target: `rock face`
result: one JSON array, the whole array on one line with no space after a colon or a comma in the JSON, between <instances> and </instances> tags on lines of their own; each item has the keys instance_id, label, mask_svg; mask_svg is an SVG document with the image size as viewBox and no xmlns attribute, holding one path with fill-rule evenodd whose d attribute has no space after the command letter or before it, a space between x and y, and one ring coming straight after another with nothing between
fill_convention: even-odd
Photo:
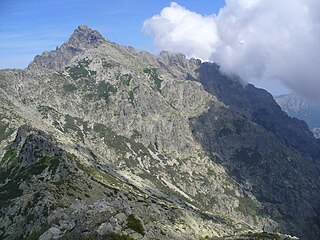
<instances>
[{"instance_id":1,"label":"rock face","mask_svg":"<svg viewBox=\"0 0 320 240\"><path fill-rule=\"evenodd\" d=\"M60 47L55 50L56 51L45 52L41 55L37 55L34 60L34 61L29 64L28 69L56 69L66 65L70 62L72 58L82 53L91 48L96 48L107 41L102 37L100 33L87 27L81 24L74 32L71 36L69 40Z\"/></svg>"},{"instance_id":2,"label":"rock face","mask_svg":"<svg viewBox=\"0 0 320 240\"><path fill-rule=\"evenodd\" d=\"M262 212L271 212L274 220L284 213L287 217L276 220L282 225L293 225L289 222L298 219L301 231L300 235L309 228L311 209L301 208L300 210L295 207L298 202L305 201L311 204L315 196L311 186L319 186L317 178L313 180L312 175L317 176L319 170L314 170L314 162L320 162L319 142L312 135L305 122L288 117L280 108L273 99L271 95L264 90L258 89L251 85L242 86L240 82L222 75L218 71L219 67L211 63L199 68L200 75L198 79L203 85L207 91L215 95L229 106L229 110L221 112L211 108L204 114L192 120L194 128L193 132L202 144L208 153L215 153L217 158L237 181L250 190L262 205ZM317 211L311 219L320 219ZM301 188L309 184L307 183L311 183L310 188ZM317 204L315 201L312 209L316 209ZM296 181L293 179L301 179Z\"/></svg>"},{"instance_id":3,"label":"rock face","mask_svg":"<svg viewBox=\"0 0 320 240\"><path fill-rule=\"evenodd\" d=\"M289 116L298 118L299 119L306 121L309 127L312 131L315 137L320 138L319 130L320 126L320 104L316 102L312 101L300 96L298 96L294 94L288 94L286 95L279 96L274 98L281 107Z\"/></svg>"},{"instance_id":4,"label":"rock face","mask_svg":"<svg viewBox=\"0 0 320 240\"><path fill-rule=\"evenodd\" d=\"M7 239L27 238L39 239L196 239L208 237L226 239L254 239L261 237L272 239L291 239L291 237L275 233L263 233L263 231L284 233L298 236L302 239L318 239L320 235L319 222L320 173L319 142L312 135L304 122L288 117L275 102L269 93L250 85L244 86L239 78L224 75L215 63L203 63L195 59L186 59L184 55L162 52L158 57L131 47L123 47L103 39L99 33L81 25L58 50L36 57L27 70L1 70L0 76L0 238Z\"/></svg>"}]
</instances>

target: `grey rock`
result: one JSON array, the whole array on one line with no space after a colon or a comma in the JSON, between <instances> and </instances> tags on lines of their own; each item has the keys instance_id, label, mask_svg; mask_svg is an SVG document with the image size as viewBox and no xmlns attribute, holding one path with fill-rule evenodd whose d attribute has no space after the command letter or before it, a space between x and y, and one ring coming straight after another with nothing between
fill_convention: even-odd
<instances>
[{"instance_id":1,"label":"grey rock","mask_svg":"<svg viewBox=\"0 0 320 240\"><path fill-rule=\"evenodd\" d=\"M70 62L72 58L80 54L85 52L87 50L92 48L96 48L107 41L102 37L100 33L87 27L88 26L80 25L73 33L68 41L66 42L60 47L53 51L45 52L41 55L36 56L34 60L29 64L28 69L55 69L66 65Z\"/></svg>"},{"instance_id":2,"label":"grey rock","mask_svg":"<svg viewBox=\"0 0 320 240\"><path fill-rule=\"evenodd\" d=\"M55 227L52 227L49 229L39 237L39 240L44 240L59 239L60 237L61 231L60 229Z\"/></svg>"},{"instance_id":3,"label":"grey rock","mask_svg":"<svg viewBox=\"0 0 320 240\"><path fill-rule=\"evenodd\" d=\"M108 233L114 232L115 230L113 226L109 223L102 223L98 228L98 230L97 230L100 235L104 235Z\"/></svg>"},{"instance_id":4,"label":"grey rock","mask_svg":"<svg viewBox=\"0 0 320 240\"><path fill-rule=\"evenodd\" d=\"M130 234L134 239L143 239L143 235L142 235L138 233L135 232Z\"/></svg>"},{"instance_id":5,"label":"grey rock","mask_svg":"<svg viewBox=\"0 0 320 240\"><path fill-rule=\"evenodd\" d=\"M118 219L114 217L111 217L110 220L109 220L112 225L114 225L118 224Z\"/></svg>"},{"instance_id":6,"label":"grey rock","mask_svg":"<svg viewBox=\"0 0 320 240\"><path fill-rule=\"evenodd\" d=\"M117 214L113 217L117 219L119 223L124 223L122 222L126 221L127 217L124 213L119 213Z\"/></svg>"},{"instance_id":7,"label":"grey rock","mask_svg":"<svg viewBox=\"0 0 320 240\"><path fill-rule=\"evenodd\" d=\"M75 225L74 221L72 221L60 220L59 223L59 228L62 230L72 230L75 226Z\"/></svg>"}]
</instances>

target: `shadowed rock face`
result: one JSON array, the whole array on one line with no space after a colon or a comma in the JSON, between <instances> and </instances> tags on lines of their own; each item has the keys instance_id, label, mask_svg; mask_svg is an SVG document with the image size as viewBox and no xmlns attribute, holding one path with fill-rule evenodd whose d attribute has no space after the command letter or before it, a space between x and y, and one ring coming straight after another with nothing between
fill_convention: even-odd
<instances>
[{"instance_id":1,"label":"shadowed rock face","mask_svg":"<svg viewBox=\"0 0 320 240\"><path fill-rule=\"evenodd\" d=\"M235 77L229 77L221 73L219 69L219 66L213 63L204 63L196 70L199 74L197 81L201 82L206 90L217 97L220 100L230 107L233 111L245 116L249 120L253 121L268 131L276 135L280 140L294 149L298 149L303 155L310 156L320 162L320 141L317 141L309 130L307 124L303 121L290 117L284 112L281 109L275 101L270 93L262 89L259 89L250 84L246 85L242 85L239 78Z\"/></svg>"},{"instance_id":2,"label":"shadowed rock face","mask_svg":"<svg viewBox=\"0 0 320 240\"><path fill-rule=\"evenodd\" d=\"M0 70L0 238L11 239L19 238L44 239L51 237L66 239L81 238L90 239L198 239L202 237L217 237L234 236L225 239L251 239L265 235L259 232L264 230L295 234L305 239L317 240L320 236L319 225L319 144L311 135L304 122L289 118L274 101L269 93L250 85L245 86L238 77L223 75L216 64L186 59L183 54L163 52L157 57L145 52L106 41L99 33L84 26L79 26L68 41L56 50L39 56L24 70ZM272 239L286 239L278 234L264 234Z\"/></svg>"},{"instance_id":3,"label":"shadowed rock face","mask_svg":"<svg viewBox=\"0 0 320 240\"><path fill-rule=\"evenodd\" d=\"M256 88L252 85L243 86L237 79L226 76L219 71L219 67L214 64L204 63L196 71L200 74L196 81L201 82L206 90L216 96L227 105L229 109L219 110L211 108L205 113L198 117L191 119L194 136L209 153L213 155L212 159L223 164L233 178L251 192L263 205L263 212L267 212L272 215L274 219L280 223L282 228L303 237L308 232L308 237L316 239L319 234L319 219L318 210L320 206L318 199L320 195L315 189L320 189L319 179L320 175L320 161L319 142L312 135L305 122L287 116L280 108L269 93L264 90Z\"/></svg>"},{"instance_id":4,"label":"shadowed rock face","mask_svg":"<svg viewBox=\"0 0 320 240\"><path fill-rule=\"evenodd\" d=\"M99 32L91 29L84 25L80 25L73 33L67 42L63 44L58 48L55 51L45 52L41 55L37 55L33 61L29 64L28 69L55 69L64 66L68 64L72 58L84 52L89 49L96 48L102 44L106 42L106 41Z\"/></svg>"},{"instance_id":5,"label":"shadowed rock face","mask_svg":"<svg viewBox=\"0 0 320 240\"><path fill-rule=\"evenodd\" d=\"M19 153L19 157L18 162L21 167L29 166L37 162L40 156L45 156L47 153L53 156L57 156L61 155L61 151L52 140L50 136L41 130L35 129L28 125L22 125L18 130L16 137L14 141L11 146L11 150L12 149ZM38 152L35 156L34 152Z\"/></svg>"}]
</instances>

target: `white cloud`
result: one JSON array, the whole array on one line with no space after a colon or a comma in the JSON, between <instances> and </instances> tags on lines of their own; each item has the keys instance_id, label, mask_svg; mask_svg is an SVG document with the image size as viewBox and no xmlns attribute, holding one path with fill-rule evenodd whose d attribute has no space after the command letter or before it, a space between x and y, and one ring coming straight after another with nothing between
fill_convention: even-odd
<instances>
[{"instance_id":1,"label":"white cloud","mask_svg":"<svg viewBox=\"0 0 320 240\"><path fill-rule=\"evenodd\" d=\"M215 16L204 16L188 10L176 3L171 3L170 7L164 8L159 15L156 15L144 22L143 28L145 32L154 36L156 45L162 49L174 52L180 52L184 53L189 57L197 57L205 60L209 60L218 40L217 35L217 31L215 23Z\"/></svg>"},{"instance_id":2,"label":"white cloud","mask_svg":"<svg viewBox=\"0 0 320 240\"><path fill-rule=\"evenodd\" d=\"M219 11L218 15L204 16L188 10L175 3L171 3L170 7L165 8L157 15L145 21L143 30L154 36L156 46L169 51L185 53L189 57L197 57L205 60L209 59L220 64L224 71L240 75L244 80L259 79L263 81L271 81L269 79L276 79L293 90L303 95L320 99L320 0L226 0L226 6Z\"/></svg>"}]
</instances>

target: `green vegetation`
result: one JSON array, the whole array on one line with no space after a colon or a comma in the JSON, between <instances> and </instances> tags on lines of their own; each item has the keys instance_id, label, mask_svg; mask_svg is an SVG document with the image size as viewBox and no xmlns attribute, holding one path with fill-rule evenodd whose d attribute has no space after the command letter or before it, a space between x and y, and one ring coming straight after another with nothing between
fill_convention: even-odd
<instances>
[{"instance_id":1,"label":"green vegetation","mask_svg":"<svg viewBox=\"0 0 320 240\"><path fill-rule=\"evenodd\" d=\"M81 79L78 81L80 86L81 84L83 88L83 90L92 92L96 90L96 84L95 80L88 78L84 78L86 79Z\"/></svg>"},{"instance_id":2,"label":"green vegetation","mask_svg":"<svg viewBox=\"0 0 320 240\"><path fill-rule=\"evenodd\" d=\"M128 93L128 101L132 104L134 104L134 94L133 90L130 90Z\"/></svg>"},{"instance_id":3,"label":"green vegetation","mask_svg":"<svg viewBox=\"0 0 320 240\"><path fill-rule=\"evenodd\" d=\"M235 198L236 194L235 190L225 187L222 189L224 189L224 193L227 195L232 196L234 196Z\"/></svg>"},{"instance_id":4,"label":"green vegetation","mask_svg":"<svg viewBox=\"0 0 320 240\"><path fill-rule=\"evenodd\" d=\"M73 92L79 89L84 92L84 99L90 101L92 100L103 99L105 100L106 104L109 104L110 96L118 91L117 86L111 84L105 80L98 81L96 78L96 71L89 70L89 65L92 60L84 59L77 63L77 65L71 66L66 67L66 71L68 72L70 76L73 80L77 80L77 84L69 83L64 84L63 88L65 92ZM129 86L132 79L132 74L126 74L122 75L119 73L118 79L125 85ZM102 62L103 68L110 69L118 66L118 63L111 61L107 61L103 59Z\"/></svg>"},{"instance_id":5,"label":"green vegetation","mask_svg":"<svg viewBox=\"0 0 320 240\"><path fill-rule=\"evenodd\" d=\"M4 155L2 159L2 162L10 162L10 166L11 165L17 161L17 154L16 150L9 148Z\"/></svg>"},{"instance_id":6,"label":"green vegetation","mask_svg":"<svg viewBox=\"0 0 320 240\"><path fill-rule=\"evenodd\" d=\"M215 130L215 136L219 138L229 136L227 135L236 134L240 134L247 131L249 129L249 125L248 120L247 120L244 118L237 118L233 120L231 120L223 118L219 118L213 122L213 127Z\"/></svg>"},{"instance_id":7,"label":"green vegetation","mask_svg":"<svg viewBox=\"0 0 320 240\"><path fill-rule=\"evenodd\" d=\"M7 164L7 167L5 168L0 168L0 184L3 184L10 175L11 173L12 168L14 164L17 160L17 152L13 149L9 148L11 149L7 150L2 159L2 162Z\"/></svg>"},{"instance_id":8,"label":"green vegetation","mask_svg":"<svg viewBox=\"0 0 320 240\"><path fill-rule=\"evenodd\" d=\"M128 86L129 86L132 79L132 75L130 74L123 74L125 75L121 75L120 78L120 82Z\"/></svg>"},{"instance_id":9,"label":"green vegetation","mask_svg":"<svg viewBox=\"0 0 320 240\"><path fill-rule=\"evenodd\" d=\"M114 149L117 154L123 159L128 167L135 167L137 164L137 158L140 157L141 159L148 158L153 159L152 155L150 153L148 148L146 147L141 143L135 141L132 137L130 138L123 136L117 134L107 127L102 124L95 124L93 130L98 133L99 133L101 138L103 138L104 141L106 145ZM131 153L133 151L137 155L134 159L131 155L130 158L126 157L127 153Z\"/></svg>"},{"instance_id":10,"label":"green vegetation","mask_svg":"<svg viewBox=\"0 0 320 240\"><path fill-rule=\"evenodd\" d=\"M19 167L21 168L15 168L15 166L11 166L10 168L4 169L0 169L0 183L4 184L0 188L0 206L7 206L11 200L22 195L23 191L19 187L21 182L29 180L34 176L41 174L47 167L51 174L55 174L60 163L60 158L57 156L44 156L35 163L29 166ZM11 159L16 158L15 150L10 150L6 153ZM5 184L3 183L9 178L11 180Z\"/></svg>"},{"instance_id":11,"label":"green vegetation","mask_svg":"<svg viewBox=\"0 0 320 240\"><path fill-rule=\"evenodd\" d=\"M78 61L77 65L69 67L66 67L66 69L72 79L76 80L80 78L82 78L96 76L96 71L88 70L86 69L88 68L90 63L91 63L91 60L85 59Z\"/></svg>"},{"instance_id":12,"label":"green vegetation","mask_svg":"<svg viewBox=\"0 0 320 240\"><path fill-rule=\"evenodd\" d=\"M208 169L207 174L207 175L211 177L211 176L215 176L216 174L216 172L210 169Z\"/></svg>"},{"instance_id":13,"label":"green vegetation","mask_svg":"<svg viewBox=\"0 0 320 240\"><path fill-rule=\"evenodd\" d=\"M54 156L49 158L48 157L47 161L49 164L49 170L51 173L52 174L56 173L60 163L60 158L56 156Z\"/></svg>"},{"instance_id":14,"label":"green vegetation","mask_svg":"<svg viewBox=\"0 0 320 240\"><path fill-rule=\"evenodd\" d=\"M102 124L95 124L93 129L94 129L95 132L100 133L100 137L102 137L104 138L104 142L109 146L113 148L119 153L123 155L128 152L130 151L126 143L126 138L122 136L117 134Z\"/></svg>"},{"instance_id":15,"label":"green vegetation","mask_svg":"<svg viewBox=\"0 0 320 240\"><path fill-rule=\"evenodd\" d=\"M234 131L233 125L225 119L221 118L220 118L215 121L213 126L215 130L215 136L219 138L227 136L233 133Z\"/></svg>"},{"instance_id":16,"label":"green vegetation","mask_svg":"<svg viewBox=\"0 0 320 240\"><path fill-rule=\"evenodd\" d=\"M95 95L94 93L88 93L84 95L84 99L88 101L90 101L94 99Z\"/></svg>"},{"instance_id":17,"label":"green vegetation","mask_svg":"<svg viewBox=\"0 0 320 240\"><path fill-rule=\"evenodd\" d=\"M241 212L245 215L257 216L259 211L259 207L257 203L255 201L248 197L244 197L239 199L239 206L235 209L240 212Z\"/></svg>"},{"instance_id":18,"label":"green vegetation","mask_svg":"<svg viewBox=\"0 0 320 240\"><path fill-rule=\"evenodd\" d=\"M41 105L37 107L38 112L40 112L43 117L44 118L48 118L48 116L49 112L54 111L55 111L52 107L48 106Z\"/></svg>"},{"instance_id":19,"label":"green vegetation","mask_svg":"<svg viewBox=\"0 0 320 240\"><path fill-rule=\"evenodd\" d=\"M39 239L39 238L42 234L44 232L40 231L42 232L38 231L34 231L26 237L26 240L35 240Z\"/></svg>"},{"instance_id":20,"label":"green vegetation","mask_svg":"<svg viewBox=\"0 0 320 240\"><path fill-rule=\"evenodd\" d=\"M102 63L101 61L103 68L108 69L112 69L112 68L120 66L120 64L112 60L108 60L102 59Z\"/></svg>"},{"instance_id":21,"label":"green vegetation","mask_svg":"<svg viewBox=\"0 0 320 240\"><path fill-rule=\"evenodd\" d=\"M72 92L78 89L77 88L74 84L64 84L63 87L64 91L68 92Z\"/></svg>"},{"instance_id":22,"label":"green vegetation","mask_svg":"<svg viewBox=\"0 0 320 240\"><path fill-rule=\"evenodd\" d=\"M133 130L133 134L131 135L131 139L135 141L137 139L141 137L141 135L137 130Z\"/></svg>"},{"instance_id":23,"label":"green vegetation","mask_svg":"<svg viewBox=\"0 0 320 240\"><path fill-rule=\"evenodd\" d=\"M78 163L78 165L77 166L82 170L87 173L92 177L94 177L94 179L92 179L108 186L114 186L119 188L122 187L122 182L117 179L113 176L105 172L98 170L95 168L91 166L86 166Z\"/></svg>"},{"instance_id":24,"label":"green vegetation","mask_svg":"<svg viewBox=\"0 0 320 240\"><path fill-rule=\"evenodd\" d=\"M75 117L73 117L67 114L66 116L65 114L65 124L62 126L56 121L53 122L53 124L56 128L65 133L68 132L73 134L78 139L83 142L84 142L84 138L87 131L89 131L88 124L88 122L83 120L83 119Z\"/></svg>"},{"instance_id":25,"label":"green vegetation","mask_svg":"<svg viewBox=\"0 0 320 240\"><path fill-rule=\"evenodd\" d=\"M155 86L155 90L159 91L160 93L161 91L161 84L163 80L158 76L157 69L152 67L150 68L146 68L142 71L147 74L149 75L147 76L149 76L151 80L153 80Z\"/></svg>"},{"instance_id":26,"label":"green vegetation","mask_svg":"<svg viewBox=\"0 0 320 240\"><path fill-rule=\"evenodd\" d=\"M40 236L47 230L49 226L48 227L48 223L47 221L43 223L39 226L38 227L39 230L35 230L30 233L29 234L25 239L28 240L35 240L39 239Z\"/></svg>"},{"instance_id":27,"label":"green vegetation","mask_svg":"<svg viewBox=\"0 0 320 240\"><path fill-rule=\"evenodd\" d=\"M238 118L233 121L233 124L235 128L236 133L239 134L240 134L248 129L249 125L248 120L247 120L244 118Z\"/></svg>"},{"instance_id":28,"label":"green vegetation","mask_svg":"<svg viewBox=\"0 0 320 240\"><path fill-rule=\"evenodd\" d=\"M1 121L1 118L0 121L0 142L1 142L6 139L10 136L11 136L14 131L14 130L9 127L9 123L5 123Z\"/></svg>"},{"instance_id":29,"label":"green vegetation","mask_svg":"<svg viewBox=\"0 0 320 240\"><path fill-rule=\"evenodd\" d=\"M100 81L97 87L97 93L99 98L103 98L107 104L109 102L109 98L111 94L111 93L115 93L117 92L117 88L109 83L103 80L104 81Z\"/></svg>"},{"instance_id":30,"label":"green vegetation","mask_svg":"<svg viewBox=\"0 0 320 240\"><path fill-rule=\"evenodd\" d=\"M70 132L70 130L76 133L77 138L83 142L84 142L84 132L88 131L88 122L86 122L79 118L73 117L69 115L66 115L65 118L65 124L63 132L68 131ZM83 132L81 129L78 125L81 125L83 128Z\"/></svg>"},{"instance_id":31,"label":"green vegetation","mask_svg":"<svg viewBox=\"0 0 320 240\"><path fill-rule=\"evenodd\" d=\"M249 148L243 147L235 153L232 158L236 161L246 163L252 165L256 165L262 160L262 156L256 148Z\"/></svg>"},{"instance_id":32,"label":"green vegetation","mask_svg":"<svg viewBox=\"0 0 320 240\"><path fill-rule=\"evenodd\" d=\"M128 92L128 100L133 106L134 104L134 93L136 90L136 89L140 88L137 86Z\"/></svg>"},{"instance_id":33,"label":"green vegetation","mask_svg":"<svg viewBox=\"0 0 320 240\"><path fill-rule=\"evenodd\" d=\"M102 239L105 240L134 240L134 239L127 235L115 233L108 233L110 234L106 234L102 236Z\"/></svg>"},{"instance_id":34,"label":"green vegetation","mask_svg":"<svg viewBox=\"0 0 320 240\"><path fill-rule=\"evenodd\" d=\"M42 173L47 167L49 167L49 171L51 171L51 174L55 174L59 165L60 161L60 158L57 156L43 156L42 158L35 163L29 166L25 167L23 167L19 170L20 178L27 179L28 179L33 175L38 175Z\"/></svg>"},{"instance_id":35,"label":"green vegetation","mask_svg":"<svg viewBox=\"0 0 320 240\"><path fill-rule=\"evenodd\" d=\"M139 233L144 236L145 234L145 230L142 223L140 219L136 218L133 214L130 214L127 219L127 227Z\"/></svg>"},{"instance_id":36,"label":"green vegetation","mask_svg":"<svg viewBox=\"0 0 320 240\"><path fill-rule=\"evenodd\" d=\"M19 179L13 179L13 172L14 174L13 168L10 168L6 169L0 169L0 177L1 175L0 183L5 185L0 187L0 206L4 206L3 207L7 206L11 199L13 199L22 195L24 193L23 192L19 187ZM4 184L7 178L12 178L5 184Z\"/></svg>"},{"instance_id":37,"label":"green vegetation","mask_svg":"<svg viewBox=\"0 0 320 240\"><path fill-rule=\"evenodd\" d=\"M7 169L3 168L0 168L0 184L4 184L7 178L10 176L12 168L11 170L11 168ZM1 186L0 188L1 190ZM1 196L1 192L0 194Z\"/></svg>"},{"instance_id":38,"label":"green vegetation","mask_svg":"<svg viewBox=\"0 0 320 240\"><path fill-rule=\"evenodd\" d=\"M110 62L102 62L102 66L107 69L111 69L115 66Z\"/></svg>"}]
</instances>

